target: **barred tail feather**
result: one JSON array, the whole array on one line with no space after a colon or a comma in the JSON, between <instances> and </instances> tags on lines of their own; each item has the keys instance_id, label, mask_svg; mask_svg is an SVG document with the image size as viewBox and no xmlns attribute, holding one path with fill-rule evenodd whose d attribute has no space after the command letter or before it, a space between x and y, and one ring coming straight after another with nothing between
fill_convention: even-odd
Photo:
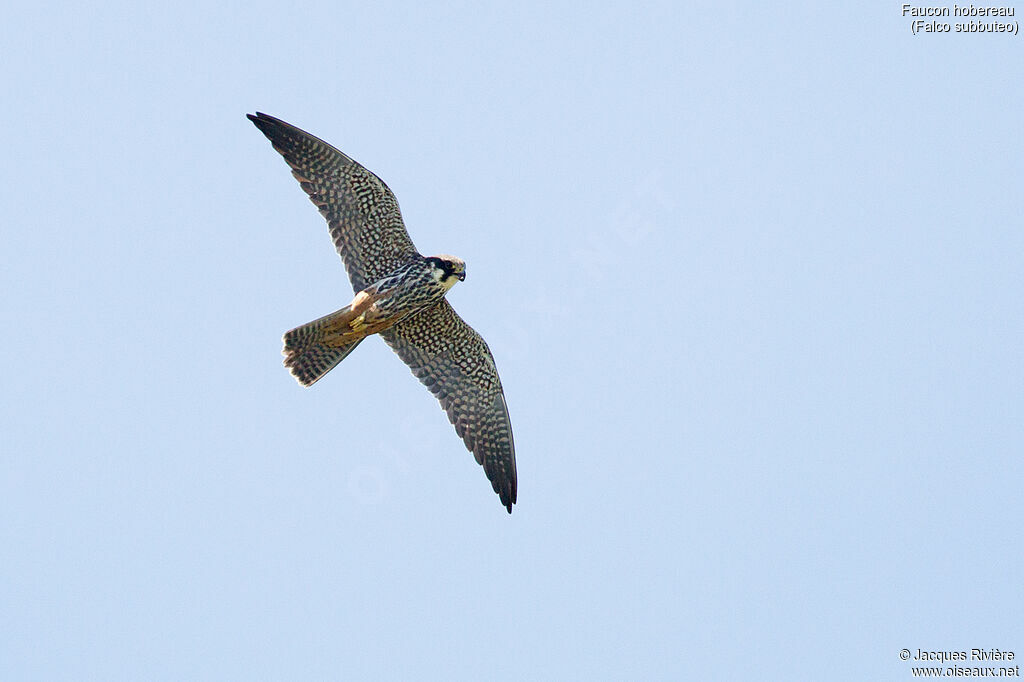
<instances>
[{"instance_id":1,"label":"barred tail feather","mask_svg":"<svg viewBox=\"0 0 1024 682\"><path fill-rule=\"evenodd\" d=\"M335 367L356 348L366 336L359 336L352 340L341 340L338 327L346 326L352 315L350 305L336 312L291 330L284 335L284 364L298 381L305 386L309 387ZM353 338L349 333L346 337Z\"/></svg>"}]
</instances>

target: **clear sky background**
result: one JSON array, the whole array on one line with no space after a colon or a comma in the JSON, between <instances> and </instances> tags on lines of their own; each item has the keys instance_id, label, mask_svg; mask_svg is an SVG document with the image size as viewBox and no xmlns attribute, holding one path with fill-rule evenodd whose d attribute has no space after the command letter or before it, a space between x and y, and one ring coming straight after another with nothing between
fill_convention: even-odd
<instances>
[{"instance_id":1,"label":"clear sky background","mask_svg":"<svg viewBox=\"0 0 1024 682\"><path fill-rule=\"evenodd\" d=\"M0 485L0 677L6 680L309 679L912 679L898 651L1004 649L1024 657L1021 451L1024 447L1024 221L1021 209L1024 36L913 35L898 3L506 4L259 3L15 3L1 22L4 152L0 168L3 332ZM281 333L346 304L353 294L322 220L246 112L274 114L331 142L388 181L422 253L453 253L468 261L468 279L448 299L490 343L503 379L518 447L519 503L509 517L432 397L380 340L369 340L313 389L302 389L281 365Z\"/></svg>"}]
</instances>

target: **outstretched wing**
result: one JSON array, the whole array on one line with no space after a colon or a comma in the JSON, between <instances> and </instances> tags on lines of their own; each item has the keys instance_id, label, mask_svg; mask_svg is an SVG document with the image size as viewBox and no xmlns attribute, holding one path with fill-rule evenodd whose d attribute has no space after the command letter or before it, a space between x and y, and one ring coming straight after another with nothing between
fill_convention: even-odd
<instances>
[{"instance_id":1,"label":"outstretched wing","mask_svg":"<svg viewBox=\"0 0 1024 682\"><path fill-rule=\"evenodd\" d=\"M258 112L247 116L266 136L291 167L294 176L327 221L334 244L342 258L355 291L359 291L397 269L417 253L404 225L397 200L387 185L374 174L331 145L279 119Z\"/></svg>"},{"instance_id":2,"label":"outstretched wing","mask_svg":"<svg viewBox=\"0 0 1024 682\"><path fill-rule=\"evenodd\" d=\"M404 320L379 334L392 348L439 400L456 430L485 472L500 500L510 513L517 497L517 483L513 436L503 391L493 357L483 338L459 317L446 299L437 304Z\"/></svg>"}]
</instances>

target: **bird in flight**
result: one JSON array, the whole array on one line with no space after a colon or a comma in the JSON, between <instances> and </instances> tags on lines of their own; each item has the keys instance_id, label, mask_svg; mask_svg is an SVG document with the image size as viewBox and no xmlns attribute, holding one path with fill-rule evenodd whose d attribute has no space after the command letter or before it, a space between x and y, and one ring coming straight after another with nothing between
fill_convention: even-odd
<instances>
[{"instance_id":1,"label":"bird in flight","mask_svg":"<svg viewBox=\"0 0 1024 682\"><path fill-rule=\"evenodd\" d=\"M484 471L509 514L518 496L513 436L504 394L492 354L482 337L456 313L444 297L455 283L466 279L466 266L461 259L448 255L425 257L418 252L406 231L396 197L380 178L326 142L270 115L258 113L247 115L291 167L293 175L327 221L331 237L343 261L356 294L351 303L337 311L287 332L284 336L285 365L302 385L311 386L350 354L368 335L379 334L441 403L455 429Z\"/></svg>"}]
</instances>

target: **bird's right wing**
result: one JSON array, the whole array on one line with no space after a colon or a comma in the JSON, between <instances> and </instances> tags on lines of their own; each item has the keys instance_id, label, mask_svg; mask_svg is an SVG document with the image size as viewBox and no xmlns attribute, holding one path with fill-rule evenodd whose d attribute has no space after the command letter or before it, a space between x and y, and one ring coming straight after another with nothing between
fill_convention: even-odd
<instances>
[{"instance_id":1,"label":"bird's right wing","mask_svg":"<svg viewBox=\"0 0 1024 682\"><path fill-rule=\"evenodd\" d=\"M510 513L517 498L517 479L513 436L502 387L492 355L483 338L458 316L447 300L442 299L439 303L409 317L380 333L383 338L438 399L456 430L485 472L500 500Z\"/></svg>"},{"instance_id":2,"label":"bird's right wing","mask_svg":"<svg viewBox=\"0 0 1024 682\"><path fill-rule=\"evenodd\" d=\"M327 221L333 241L342 258L354 288L357 292L394 271L417 253L404 225L397 200L387 185L374 174L328 143L279 119L258 112L247 116L265 135L290 166L294 176Z\"/></svg>"}]
</instances>

